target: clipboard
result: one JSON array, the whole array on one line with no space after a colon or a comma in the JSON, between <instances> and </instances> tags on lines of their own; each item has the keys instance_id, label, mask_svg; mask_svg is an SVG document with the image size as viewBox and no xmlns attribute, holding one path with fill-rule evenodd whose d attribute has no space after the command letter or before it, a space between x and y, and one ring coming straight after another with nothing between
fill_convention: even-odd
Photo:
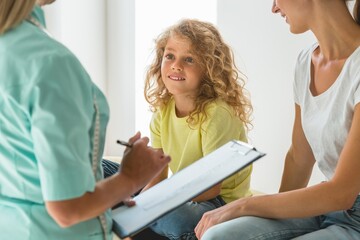
<instances>
[{"instance_id":1,"label":"clipboard","mask_svg":"<svg viewBox=\"0 0 360 240\"><path fill-rule=\"evenodd\" d=\"M252 146L246 143L240 141L232 140L221 147L161 182L134 198L136 205L131 207L123 206L112 210L113 226L113 230L119 237L123 238L133 235L175 208L185 203L218 183L251 164L265 155L265 154L258 151Z\"/></svg>"}]
</instances>

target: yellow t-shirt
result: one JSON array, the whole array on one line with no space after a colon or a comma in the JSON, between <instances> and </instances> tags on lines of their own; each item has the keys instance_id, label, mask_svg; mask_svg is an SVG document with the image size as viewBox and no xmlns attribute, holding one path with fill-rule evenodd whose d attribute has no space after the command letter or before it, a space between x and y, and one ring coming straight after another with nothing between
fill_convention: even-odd
<instances>
[{"instance_id":1,"label":"yellow t-shirt","mask_svg":"<svg viewBox=\"0 0 360 240\"><path fill-rule=\"evenodd\" d=\"M172 159L169 165L171 171L175 173L188 166L204 156L210 153L223 145L229 141L234 139L247 142L244 126L240 119L234 116L232 108L222 101L216 101L210 104L207 108L208 117L201 127L190 127L186 121L187 117L181 118L177 117L175 111L175 103L173 98L165 107L154 113L150 126L151 134L151 140L153 148L161 148L165 153L170 155ZM252 166L250 166L228 178L222 182L221 197L228 203L242 197L250 195L250 177L252 170Z\"/></svg>"}]
</instances>

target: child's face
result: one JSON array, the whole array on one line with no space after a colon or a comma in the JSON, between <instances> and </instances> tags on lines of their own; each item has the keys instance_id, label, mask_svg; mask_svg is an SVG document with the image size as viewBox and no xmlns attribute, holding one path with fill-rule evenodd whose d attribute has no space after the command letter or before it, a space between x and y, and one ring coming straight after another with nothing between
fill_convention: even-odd
<instances>
[{"instance_id":1,"label":"child's face","mask_svg":"<svg viewBox=\"0 0 360 240\"><path fill-rule=\"evenodd\" d=\"M171 36L166 44L161 66L161 71L162 79L165 85L169 92L175 96L196 96L201 82L202 76L202 72L200 64L196 59L192 49L191 42L187 39L176 36Z\"/></svg>"}]
</instances>

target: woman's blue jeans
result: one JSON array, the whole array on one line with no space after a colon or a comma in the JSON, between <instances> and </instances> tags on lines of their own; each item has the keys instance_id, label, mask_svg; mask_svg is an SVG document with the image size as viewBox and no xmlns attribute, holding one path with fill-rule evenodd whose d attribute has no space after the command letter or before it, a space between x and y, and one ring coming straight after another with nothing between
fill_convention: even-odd
<instances>
[{"instance_id":1,"label":"woman's blue jeans","mask_svg":"<svg viewBox=\"0 0 360 240\"><path fill-rule=\"evenodd\" d=\"M267 239L276 240L294 239L299 240L360 240L360 197L358 197L355 202L352 208L346 211L338 211L316 217L309 218L278 220L247 216L242 217L225 222L214 226L207 230L201 240L263 240Z\"/></svg>"}]
</instances>

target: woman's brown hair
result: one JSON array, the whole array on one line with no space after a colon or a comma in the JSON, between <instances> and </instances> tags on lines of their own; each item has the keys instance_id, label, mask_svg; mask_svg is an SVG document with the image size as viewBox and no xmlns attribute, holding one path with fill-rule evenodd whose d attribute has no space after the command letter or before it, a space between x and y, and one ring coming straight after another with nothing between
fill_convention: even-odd
<instances>
[{"instance_id":1,"label":"woman's brown hair","mask_svg":"<svg viewBox=\"0 0 360 240\"><path fill-rule=\"evenodd\" d=\"M360 7L359 0L356 0L354 5L353 14L354 18L358 25L359 24L360 26Z\"/></svg>"},{"instance_id":2,"label":"woman's brown hair","mask_svg":"<svg viewBox=\"0 0 360 240\"><path fill-rule=\"evenodd\" d=\"M1 0L0 3L0 35L4 33L10 29L16 26L29 16L33 8L36 1L37 0Z\"/></svg>"}]
</instances>

